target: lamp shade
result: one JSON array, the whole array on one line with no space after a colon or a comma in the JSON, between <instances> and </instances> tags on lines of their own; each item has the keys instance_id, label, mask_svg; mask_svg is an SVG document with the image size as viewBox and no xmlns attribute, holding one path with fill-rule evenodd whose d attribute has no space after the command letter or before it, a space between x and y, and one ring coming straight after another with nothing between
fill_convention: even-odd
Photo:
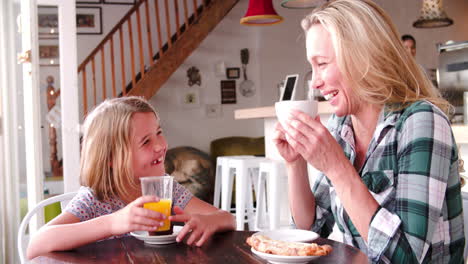
<instances>
[{"instance_id":1,"label":"lamp shade","mask_svg":"<svg viewBox=\"0 0 468 264\"><path fill-rule=\"evenodd\" d=\"M447 17L446 13L443 9L443 0L423 0L423 3L418 20L413 23L413 26L417 28L432 28L449 26L453 24L453 20Z\"/></svg>"},{"instance_id":2,"label":"lamp shade","mask_svg":"<svg viewBox=\"0 0 468 264\"><path fill-rule=\"evenodd\" d=\"M327 0L284 0L281 2L281 6L285 8L297 9L301 9L314 8L327 2L329 1Z\"/></svg>"},{"instance_id":3,"label":"lamp shade","mask_svg":"<svg viewBox=\"0 0 468 264\"><path fill-rule=\"evenodd\" d=\"M242 19L241 17L240 23L244 25L271 25L279 23L283 21L283 18L277 14L273 6L272 0L250 0L249 3L248 9L246 13Z\"/></svg>"}]
</instances>

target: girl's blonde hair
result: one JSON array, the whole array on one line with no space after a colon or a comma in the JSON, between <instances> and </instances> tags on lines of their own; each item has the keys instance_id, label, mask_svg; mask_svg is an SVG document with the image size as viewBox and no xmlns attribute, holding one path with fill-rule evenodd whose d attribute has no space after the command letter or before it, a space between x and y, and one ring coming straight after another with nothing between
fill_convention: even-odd
<instances>
[{"instance_id":1,"label":"girl's blonde hair","mask_svg":"<svg viewBox=\"0 0 468 264\"><path fill-rule=\"evenodd\" d=\"M401 109L413 102L420 100L426 100L432 103L448 114L452 106L443 98L414 59L404 48L400 40L398 31L387 14L380 7L370 0L335 0L320 6L302 20L302 27L306 34L312 25L320 24L330 33L339 69L357 96L363 101L378 105L386 104L393 110Z\"/></svg>"},{"instance_id":2,"label":"girl's blonde hair","mask_svg":"<svg viewBox=\"0 0 468 264\"><path fill-rule=\"evenodd\" d=\"M144 98L131 96L105 100L92 111L87 116L84 123L84 133L81 152L80 179L82 185L92 188L99 200L102 200L117 196L125 201L130 201L134 199L135 192L139 190L139 182L136 182L133 176L132 163L131 140L131 118L134 113L147 112L154 113L159 122L159 118L154 108Z\"/></svg>"}]
</instances>

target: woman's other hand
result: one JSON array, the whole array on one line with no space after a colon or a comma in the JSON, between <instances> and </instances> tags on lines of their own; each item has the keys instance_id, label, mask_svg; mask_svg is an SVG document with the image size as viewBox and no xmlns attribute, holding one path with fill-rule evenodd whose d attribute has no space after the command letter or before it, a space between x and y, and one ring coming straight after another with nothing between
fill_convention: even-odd
<instances>
[{"instance_id":1,"label":"woman's other hand","mask_svg":"<svg viewBox=\"0 0 468 264\"><path fill-rule=\"evenodd\" d=\"M170 220L176 222L184 222L185 224L181 231L179 233L176 239L178 242L182 241L187 236L186 244L190 245L194 244L199 247L203 245L216 231L217 222L216 224L215 220L217 219L208 214L191 214L184 212L184 210L177 206L174 206L174 211L176 215L170 216Z\"/></svg>"},{"instance_id":2,"label":"woman's other hand","mask_svg":"<svg viewBox=\"0 0 468 264\"><path fill-rule=\"evenodd\" d=\"M313 118L306 114L300 111L293 111L291 117L286 122L286 126L282 129L286 132L284 136L287 142L292 149L298 153L309 163L315 168L321 171L327 175L329 171L334 169L338 165L340 164L340 160L346 160L342 149L328 130L320 121L320 116Z\"/></svg>"},{"instance_id":3,"label":"woman's other hand","mask_svg":"<svg viewBox=\"0 0 468 264\"><path fill-rule=\"evenodd\" d=\"M143 208L143 204L151 202L158 202L159 198L155 196L143 196L138 198L120 210L110 215L111 219L111 231L113 235L119 235L138 230L147 231L154 231L158 228L163 225L163 221L166 217L166 216L158 212L148 209Z\"/></svg>"},{"instance_id":4,"label":"woman's other hand","mask_svg":"<svg viewBox=\"0 0 468 264\"><path fill-rule=\"evenodd\" d=\"M297 159L301 157L299 153L290 145L286 138L286 134L285 130L279 122L277 122L275 126L275 128L273 136L273 141L275 144L277 149L280 154L286 162L293 162L297 160Z\"/></svg>"}]
</instances>

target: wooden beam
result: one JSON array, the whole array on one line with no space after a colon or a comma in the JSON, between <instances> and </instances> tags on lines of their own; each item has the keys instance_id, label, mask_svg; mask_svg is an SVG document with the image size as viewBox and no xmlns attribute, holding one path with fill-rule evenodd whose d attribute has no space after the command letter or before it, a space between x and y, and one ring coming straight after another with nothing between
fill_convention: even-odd
<instances>
[{"instance_id":1,"label":"wooden beam","mask_svg":"<svg viewBox=\"0 0 468 264\"><path fill-rule=\"evenodd\" d=\"M155 95L160 88L171 76L185 60L198 46L239 1L240 0L224 0L220 1L214 1L209 5L205 6L205 9L198 18L199 22L192 25L189 30L180 36L180 37L165 54L165 59L161 59L152 67L150 69L142 80L134 87L130 90L129 95L134 95L143 96L148 99Z\"/></svg>"}]
</instances>

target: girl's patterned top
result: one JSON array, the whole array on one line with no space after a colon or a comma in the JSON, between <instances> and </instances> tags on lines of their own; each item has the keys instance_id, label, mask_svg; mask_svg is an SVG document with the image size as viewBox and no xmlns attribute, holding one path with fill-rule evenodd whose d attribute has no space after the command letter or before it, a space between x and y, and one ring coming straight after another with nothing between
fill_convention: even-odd
<instances>
[{"instance_id":1,"label":"girl's patterned top","mask_svg":"<svg viewBox=\"0 0 468 264\"><path fill-rule=\"evenodd\" d=\"M69 203L64 210L74 215L80 219L80 221L86 221L101 216L113 213L125 207L127 205L118 197L114 197L103 201L99 201L90 187L81 186L78 193ZM184 187L175 181L174 180L173 193L173 206L180 206L183 210L194 195Z\"/></svg>"}]
</instances>

